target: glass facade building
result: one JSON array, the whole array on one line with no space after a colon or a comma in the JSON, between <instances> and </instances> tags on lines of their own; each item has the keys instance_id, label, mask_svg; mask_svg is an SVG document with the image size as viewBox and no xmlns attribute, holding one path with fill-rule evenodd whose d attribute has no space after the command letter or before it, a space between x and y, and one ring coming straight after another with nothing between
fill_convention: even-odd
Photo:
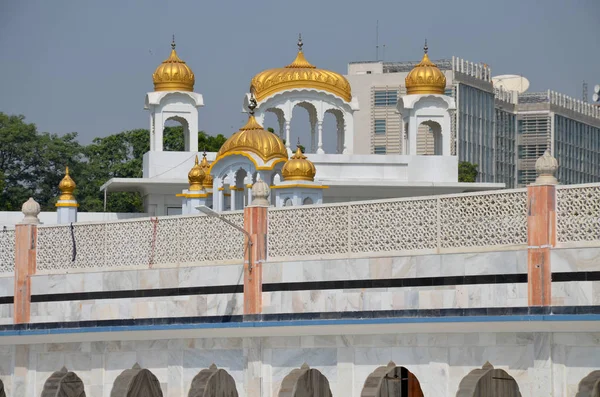
<instances>
[{"instance_id":1,"label":"glass facade building","mask_svg":"<svg viewBox=\"0 0 600 397\"><path fill-rule=\"evenodd\" d=\"M555 113L554 118L554 155L559 164L557 175L558 180L564 184L571 184L588 183L600 181L600 126L595 127L587 124Z\"/></svg>"}]
</instances>

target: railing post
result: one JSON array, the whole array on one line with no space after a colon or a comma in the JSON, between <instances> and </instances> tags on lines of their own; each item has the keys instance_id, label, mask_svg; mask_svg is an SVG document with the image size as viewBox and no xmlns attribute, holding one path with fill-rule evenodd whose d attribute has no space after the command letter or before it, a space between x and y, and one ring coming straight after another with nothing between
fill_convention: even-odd
<instances>
[{"instance_id":1,"label":"railing post","mask_svg":"<svg viewBox=\"0 0 600 397\"><path fill-rule=\"evenodd\" d=\"M556 245L556 207L555 198L557 181L554 175L558 166L556 161L548 151L536 161L536 169L538 176L535 183L527 186L528 199L528 306L550 306L552 301L551 292L551 279L552 275L550 257L550 249Z\"/></svg>"},{"instance_id":2,"label":"railing post","mask_svg":"<svg viewBox=\"0 0 600 397\"><path fill-rule=\"evenodd\" d=\"M252 188L252 194L253 200L251 204L244 209L244 228L250 237L245 236L244 255L244 315L260 314L262 311L262 263L266 260L267 214L269 203L268 198L270 190L268 185L263 181L259 179L254 184Z\"/></svg>"},{"instance_id":3,"label":"railing post","mask_svg":"<svg viewBox=\"0 0 600 397\"><path fill-rule=\"evenodd\" d=\"M23 221L15 227L15 266L14 289L14 311L13 322L17 324L30 322L31 286L31 276L35 274L36 268L37 225L40 222L37 216L40 212L40 205L31 198L27 202L23 204L22 211L25 215Z\"/></svg>"}]
</instances>

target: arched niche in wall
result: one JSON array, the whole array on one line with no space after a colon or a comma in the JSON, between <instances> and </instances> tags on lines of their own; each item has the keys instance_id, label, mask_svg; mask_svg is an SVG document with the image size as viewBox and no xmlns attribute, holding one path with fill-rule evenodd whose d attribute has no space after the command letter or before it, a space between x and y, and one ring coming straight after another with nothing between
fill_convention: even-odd
<instances>
[{"instance_id":1,"label":"arched niche in wall","mask_svg":"<svg viewBox=\"0 0 600 397\"><path fill-rule=\"evenodd\" d=\"M386 366L380 366L367 377L361 392L361 397L393 397L397 396L416 397L423 397L423 393L419 382L415 375L403 366L396 366L395 362L391 362Z\"/></svg>"},{"instance_id":2,"label":"arched niche in wall","mask_svg":"<svg viewBox=\"0 0 600 397\"><path fill-rule=\"evenodd\" d=\"M501 369L496 369L487 361L481 369L477 369L472 371L461 380L456 397L522 397L518 385L514 378L510 376L507 372Z\"/></svg>"},{"instance_id":3,"label":"arched niche in wall","mask_svg":"<svg viewBox=\"0 0 600 397\"><path fill-rule=\"evenodd\" d=\"M42 390L41 397L86 397L83 381L73 372L68 371L64 366L62 369L53 373L45 382ZM4 396L3 387L2 388L2 393L0 393L0 397Z\"/></svg>"},{"instance_id":4,"label":"arched niche in wall","mask_svg":"<svg viewBox=\"0 0 600 397\"><path fill-rule=\"evenodd\" d=\"M2 380L0 380L0 397L6 397L6 395L4 385Z\"/></svg>"},{"instance_id":5,"label":"arched niche in wall","mask_svg":"<svg viewBox=\"0 0 600 397\"><path fill-rule=\"evenodd\" d=\"M578 391L575 397L600 397L600 369L592 372L582 379L578 387Z\"/></svg>"},{"instance_id":6,"label":"arched niche in wall","mask_svg":"<svg viewBox=\"0 0 600 397\"><path fill-rule=\"evenodd\" d=\"M305 363L298 369L293 370L283 379L278 397L332 397L332 395L327 378L318 370L309 368L309 366Z\"/></svg>"},{"instance_id":7,"label":"arched niche in wall","mask_svg":"<svg viewBox=\"0 0 600 397\"><path fill-rule=\"evenodd\" d=\"M164 397L158 380L154 374L147 369L143 369L136 363L132 368L124 371L116 378L111 391L110 397Z\"/></svg>"},{"instance_id":8,"label":"arched niche in wall","mask_svg":"<svg viewBox=\"0 0 600 397\"><path fill-rule=\"evenodd\" d=\"M212 364L208 369L203 369L193 378L189 392L187 397L238 397L235 381L231 375L226 371L222 369L218 369L216 365Z\"/></svg>"}]
</instances>

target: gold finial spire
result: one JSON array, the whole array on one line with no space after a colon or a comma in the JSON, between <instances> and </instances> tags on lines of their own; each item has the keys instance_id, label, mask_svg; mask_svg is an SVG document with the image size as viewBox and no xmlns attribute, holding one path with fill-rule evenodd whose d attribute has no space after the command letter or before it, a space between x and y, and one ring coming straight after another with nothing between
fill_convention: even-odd
<instances>
[{"instance_id":1,"label":"gold finial spire","mask_svg":"<svg viewBox=\"0 0 600 397\"><path fill-rule=\"evenodd\" d=\"M65 171L65 175L59 184L59 189L61 193L58 200L74 201L75 199L73 193L76 187L76 184L70 176L69 171L68 165Z\"/></svg>"},{"instance_id":2,"label":"gold finial spire","mask_svg":"<svg viewBox=\"0 0 600 397\"><path fill-rule=\"evenodd\" d=\"M301 52L302 52L303 43L301 35L301 33L299 33L299 36L297 44L298 48L298 51Z\"/></svg>"},{"instance_id":3,"label":"gold finial spire","mask_svg":"<svg viewBox=\"0 0 600 397\"><path fill-rule=\"evenodd\" d=\"M426 40L425 38L425 43L423 49L425 54L429 53L428 52L427 38Z\"/></svg>"},{"instance_id":4,"label":"gold finial spire","mask_svg":"<svg viewBox=\"0 0 600 397\"><path fill-rule=\"evenodd\" d=\"M202 184L205 178L205 172L202 168L200 164L199 165L198 154L195 157L195 163L191 170L188 172L189 191L198 191L202 190Z\"/></svg>"},{"instance_id":5,"label":"gold finial spire","mask_svg":"<svg viewBox=\"0 0 600 397\"><path fill-rule=\"evenodd\" d=\"M175 40L175 36L173 33L172 37L172 41L171 46L172 50L175 50L176 46Z\"/></svg>"},{"instance_id":6,"label":"gold finial spire","mask_svg":"<svg viewBox=\"0 0 600 397\"><path fill-rule=\"evenodd\" d=\"M254 116L255 110L255 109L257 106L257 102L254 96L254 94L252 91L250 94L250 98L248 106L250 116Z\"/></svg>"}]
</instances>

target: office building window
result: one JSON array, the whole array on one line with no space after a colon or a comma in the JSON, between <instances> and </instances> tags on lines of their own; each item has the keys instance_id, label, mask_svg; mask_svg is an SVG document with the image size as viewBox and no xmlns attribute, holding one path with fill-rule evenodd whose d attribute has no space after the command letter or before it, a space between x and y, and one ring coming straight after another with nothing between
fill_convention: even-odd
<instances>
[{"instance_id":1,"label":"office building window","mask_svg":"<svg viewBox=\"0 0 600 397\"><path fill-rule=\"evenodd\" d=\"M397 104L397 100L398 90L379 90L374 92L374 106L394 106Z\"/></svg>"},{"instance_id":2,"label":"office building window","mask_svg":"<svg viewBox=\"0 0 600 397\"><path fill-rule=\"evenodd\" d=\"M386 154L386 147L384 146L375 146L374 149L374 154Z\"/></svg>"},{"instance_id":3,"label":"office building window","mask_svg":"<svg viewBox=\"0 0 600 397\"><path fill-rule=\"evenodd\" d=\"M374 122L374 130L375 134L380 135L384 135L386 132L386 120L384 119L375 119Z\"/></svg>"}]
</instances>

